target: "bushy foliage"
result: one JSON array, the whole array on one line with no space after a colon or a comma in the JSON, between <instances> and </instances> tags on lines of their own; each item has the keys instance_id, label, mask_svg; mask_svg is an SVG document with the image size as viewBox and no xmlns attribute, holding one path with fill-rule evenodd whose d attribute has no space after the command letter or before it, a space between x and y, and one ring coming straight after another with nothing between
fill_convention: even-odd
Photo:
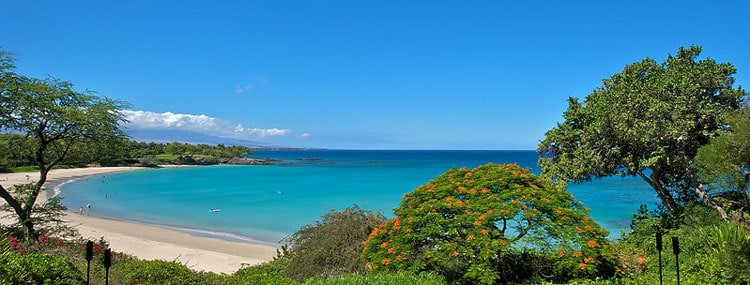
<instances>
[{"instance_id":1,"label":"bushy foliage","mask_svg":"<svg viewBox=\"0 0 750 285\"><path fill-rule=\"evenodd\" d=\"M290 259L289 267L284 271L287 275L297 280L303 280L313 276L338 276L349 273L356 273L362 271L365 263L361 255L363 242L376 226L384 222L385 218L382 214L361 209L357 206L353 206L340 211L332 211L324 215L321 220L311 225L306 225L293 234L288 241L291 247L286 257Z\"/></svg>"},{"instance_id":2,"label":"bushy foliage","mask_svg":"<svg viewBox=\"0 0 750 285\"><path fill-rule=\"evenodd\" d=\"M406 270L415 272L434 271L444 276L450 282L488 284L507 281L501 273L538 267L538 272L561 279L612 275L614 268L614 253L606 237L607 232L587 216L585 207L574 201L570 193L562 189L557 189L548 181L534 175L517 165L504 165L486 164L473 169L452 169L405 195L399 208L395 210L396 217L374 229L365 243L364 256L367 260L366 268L372 271L391 271ZM517 254L524 251L544 258L528 260L545 260L540 264L506 264L504 257Z\"/></svg>"},{"instance_id":3,"label":"bushy foliage","mask_svg":"<svg viewBox=\"0 0 750 285\"><path fill-rule=\"evenodd\" d=\"M182 284L186 285L191 284L207 284L203 274L194 271L183 264L175 261L149 260L122 263L113 268L111 280L116 280L123 284Z\"/></svg>"},{"instance_id":4,"label":"bushy foliage","mask_svg":"<svg viewBox=\"0 0 750 285\"><path fill-rule=\"evenodd\" d=\"M360 274L354 274L337 277L326 278L314 277L306 280L301 284L306 285L336 285L340 284L355 285L384 284L395 284L430 285L435 285L446 284L442 276L429 272L425 272L418 274L404 271L393 273L378 273L362 275Z\"/></svg>"},{"instance_id":5,"label":"bushy foliage","mask_svg":"<svg viewBox=\"0 0 750 285\"><path fill-rule=\"evenodd\" d=\"M48 254L41 254L37 253L27 254L12 252L0 255L0 284L84 284L85 281L81 273L72 262L64 257Z\"/></svg>"},{"instance_id":6,"label":"bushy foliage","mask_svg":"<svg viewBox=\"0 0 750 285\"><path fill-rule=\"evenodd\" d=\"M284 274L284 270L288 268L290 259L281 257L262 264L241 269L236 272L227 278L226 284L264 285L277 285L296 284L297 282Z\"/></svg>"},{"instance_id":7,"label":"bushy foliage","mask_svg":"<svg viewBox=\"0 0 750 285\"><path fill-rule=\"evenodd\" d=\"M741 281L750 281L749 263L750 259L750 233L739 224L722 221L717 213L699 205L687 205L678 217L646 215L634 221L633 231L624 236L616 246L621 261L617 271L624 284L659 284L659 260L654 233L658 230L663 232L663 244L662 259L664 284L676 284L676 260L672 250L672 237L678 237L680 250L679 259L680 276L682 284L737 284ZM675 228L663 227L664 224L675 224ZM665 218L673 221L663 222Z\"/></svg>"}]
</instances>

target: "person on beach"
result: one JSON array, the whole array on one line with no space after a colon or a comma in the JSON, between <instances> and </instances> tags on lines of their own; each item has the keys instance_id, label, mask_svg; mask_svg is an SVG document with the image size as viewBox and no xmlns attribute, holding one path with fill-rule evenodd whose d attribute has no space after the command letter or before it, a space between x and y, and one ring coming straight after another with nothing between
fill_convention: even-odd
<instances>
[{"instance_id":1,"label":"person on beach","mask_svg":"<svg viewBox=\"0 0 750 285\"><path fill-rule=\"evenodd\" d=\"M89 203L86 205L87 209L87 215L90 215L91 209L91 204Z\"/></svg>"},{"instance_id":2,"label":"person on beach","mask_svg":"<svg viewBox=\"0 0 750 285\"><path fill-rule=\"evenodd\" d=\"M82 215L83 215L84 211L84 209L85 208L81 207L80 208L79 214Z\"/></svg>"}]
</instances>

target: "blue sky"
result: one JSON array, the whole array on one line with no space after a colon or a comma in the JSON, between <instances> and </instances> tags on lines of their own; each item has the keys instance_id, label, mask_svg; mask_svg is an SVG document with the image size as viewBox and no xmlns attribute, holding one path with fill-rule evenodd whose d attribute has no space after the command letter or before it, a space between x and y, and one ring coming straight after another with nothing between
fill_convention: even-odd
<instances>
[{"instance_id":1,"label":"blue sky","mask_svg":"<svg viewBox=\"0 0 750 285\"><path fill-rule=\"evenodd\" d=\"M129 101L130 128L190 130L206 134L260 141L284 146L359 149L534 149L546 131L560 121L568 96L585 97L606 78L622 70L624 65L649 57L661 61L680 46L703 45L703 55L721 62L731 61L738 69L737 84L747 85L750 78L750 46L747 39L749 1L368 1L364 0L280 1L4 1L0 45L4 50L14 52L19 73L36 77L52 76L73 82L78 90L90 89L102 96Z\"/></svg>"}]
</instances>

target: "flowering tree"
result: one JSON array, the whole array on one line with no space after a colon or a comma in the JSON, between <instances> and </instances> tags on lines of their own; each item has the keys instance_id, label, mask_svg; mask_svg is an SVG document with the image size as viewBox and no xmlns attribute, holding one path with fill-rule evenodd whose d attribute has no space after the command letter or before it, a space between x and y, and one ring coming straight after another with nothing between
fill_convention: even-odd
<instances>
[{"instance_id":1,"label":"flowering tree","mask_svg":"<svg viewBox=\"0 0 750 285\"><path fill-rule=\"evenodd\" d=\"M551 183L514 164L510 165L487 164L473 169L452 169L405 195L399 208L395 210L396 217L375 228L364 243L363 255L367 261L366 268L373 271L384 270L437 271L449 280L468 283L493 283L501 277L500 273L507 265L500 262L504 256L522 251L534 253L550 261L552 268L549 273L571 277L584 277L611 273L615 256L606 239L607 232L587 216L585 207L574 201L572 195L563 189L555 189Z\"/></svg>"}]
</instances>

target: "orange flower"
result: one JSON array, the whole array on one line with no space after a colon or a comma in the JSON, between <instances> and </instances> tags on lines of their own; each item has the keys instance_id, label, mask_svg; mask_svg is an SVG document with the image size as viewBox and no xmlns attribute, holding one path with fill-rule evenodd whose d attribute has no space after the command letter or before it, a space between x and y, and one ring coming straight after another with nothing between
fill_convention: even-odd
<instances>
[{"instance_id":1,"label":"orange flower","mask_svg":"<svg viewBox=\"0 0 750 285\"><path fill-rule=\"evenodd\" d=\"M410 228L405 228L404 232L405 231L407 233L411 233L412 231L412 229Z\"/></svg>"},{"instance_id":2,"label":"orange flower","mask_svg":"<svg viewBox=\"0 0 750 285\"><path fill-rule=\"evenodd\" d=\"M642 265L643 264L646 262L645 258L641 257L638 257L636 260L637 263Z\"/></svg>"},{"instance_id":3,"label":"orange flower","mask_svg":"<svg viewBox=\"0 0 750 285\"><path fill-rule=\"evenodd\" d=\"M386 258L382 260L381 263L386 266L390 264L391 260L387 258Z\"/></svg>"},{"instance_id":4,"label":"orange flower","mask_svg":"<svg viewBox=\"0 0 750 285\"><path fill-rule=\"evenodd\" d=\"M582 230L580 227L576 226L576 230L579 234L580 232L581 234Z\"/></svg>"},{"instance_id":5,"label":"orange flower","mask_svg":"<svg viewBox=\"0 0 750 285\"><path fill-rule=\"evenodd\" d=\"M473 223L475 226L480 226L483 224L478 220Z\"/></svg>"},{"instance_id":6,"label":"orange flower","mask_svg":"<svg viewBox=\"0 0 750 285\"><path fill-rule=\"evenodd\" d=\"M490 192L487 188L483 188L481 191L482 194L486 194Z\"/></svg>"},{"instance_id":7,"label":"orange flower","mask_svg":"<svg viewBox=\"0 0 750 285\"><path fill-rule=\"evenodd\" d=\"M485 215L483 214L482 213L479 217L479 220L484 220L485 219Z\"/></svg>"},{"instance_id":8,"label":"orange flower","mask_svg":"<svg viewBox=\"0 0 750 285\"><path fill-rule=\"evenodd\" d=\"M595 261L593 257L587 257L585 258L584 259L584 263L594 263L594 261Z\"/></svg>"},{"instance_id":9,"label":"orange flower","mask_svg":"<svg viewBox=\"0 0 750 285\"><path fill-rule=\"evenodd\" d=\"M398 261L402 261L404 259L400 256L402 255L397 255L396 258Z\"/></svg>"},{"instance_id":10,"label":"orange flower","mask_svg":"<svg viewBox=\"0 0 750 285\"><path fill-rule=\"evenodd\" d=\"M388 246L388 242L384 242L383 243L382 242L380 246L383 250L384 249Z\"/></svg>"},{"instance_id":11,"label":"orange flower","mask_svg":"<svg viewBox=\"0 0 750 285\"><path fill-rule=\"evenodd\" d=\"M460 253L459 252L454 250L455 251L450 252L449 255L450 256L456 256Z\"/></svg>"},{"instance_id":12,"label":"orange flower","mask_svg":"<svg viewBox=\"0 0 750 285\"><path fill-rule=\"evenodd\" d=\"M587 240L587 245L592 248L594 248L598 246L598 243L596 241L590 240L588 242Z\"/></svg>"},{"instance_id":13,"label":"orange flower","mask_svg":"<svg viewBox=\"0 0 750 285\"><path fill-rule=\"evenodd\" d=\"M576 251L572 253L572 256L575 257L581 257L582 255L583 254L579 251Z\"/></svg>"},{"instance_id":14,"label":"orange flower","mask_svg":"<svg viewBox=\"0 0 750 285\"><path fill-rule=\"evenodd\" d=\"M391 247L387 250L388 254L395 254L396 252L395 248Z\"/></svg>"},{"instance_id":15,"label":"orange flower","mask_svg":"<svg viewBox=\"0 0 750 285\"><path fill-rule=\"evenodd\" d=\"M477 193L477 190L473 188L469 191L470 195L471 193L472 195Z\"/></svg>"},{"instance_id":16,"label":"orange flower","mask_svg":"<svg viewBox=\"0 0 750 285\"><path fill-rule=\"evenodd\" d=\"M475 237L474 235L470 235L465 239L469 242L472 241Z\"/></svg>"},{"instance_id":17,"label":"orange flower","mask_svg":"<svg viewBox=\"0 0 750 285\"><path fill-rule=\"evenodd\" d=\"M557 215L562 216L563 214L563 212L559 209L556 210Z\"/></svg>"},{"instance_id":18,"label":"orange flower","mask_svg":"<svg viewBox=\"0 0 750 285\"><path fill-rule=\"evenodd\" d=\"M378 235L379 233L379 229L377 226L376 229L375 227L371 233L370 232L369 238L372 238Z\"/></svg>"},{"instance_id":19,"label":"orange flower","mask_svg":"<svg viewBox=\"0 0 750 285\"><path fill-rule=\"evenodd\" d=\"M591 225L587 225L583 228L586 228L584 229L590 232L593 232L593 227L592 229Z\"/></svg>"},{"instance_id":20,"label":"orange flower","mask_svg":"<svg viewBox=\"0 0 750 285\"><path fill-rule=\"evenodd\" d=\"M563 257L566 253L566 251L564 250L560 250L558 254L560 256L558 257Z\"/></svg>"},{"instance_id":21,"label":"orange flower","mask_svg":"<svg viewBox=\"0 0 750 285\"><path fill-rule=\"evenodd\" d=\"M585 270L587 266L585 263L579 263L578 266L581 270Z\"/></svg>"},{"instance_id":22,"label":"orange flower","mask_svg":"<svg viewBox=\"0 0 750 285\"><path fill-rule=\"evenodd\" d=\"M483 235L488 235L488 231L486 229L482 229L481 232Z\"/></svg>"}]
</instances>

